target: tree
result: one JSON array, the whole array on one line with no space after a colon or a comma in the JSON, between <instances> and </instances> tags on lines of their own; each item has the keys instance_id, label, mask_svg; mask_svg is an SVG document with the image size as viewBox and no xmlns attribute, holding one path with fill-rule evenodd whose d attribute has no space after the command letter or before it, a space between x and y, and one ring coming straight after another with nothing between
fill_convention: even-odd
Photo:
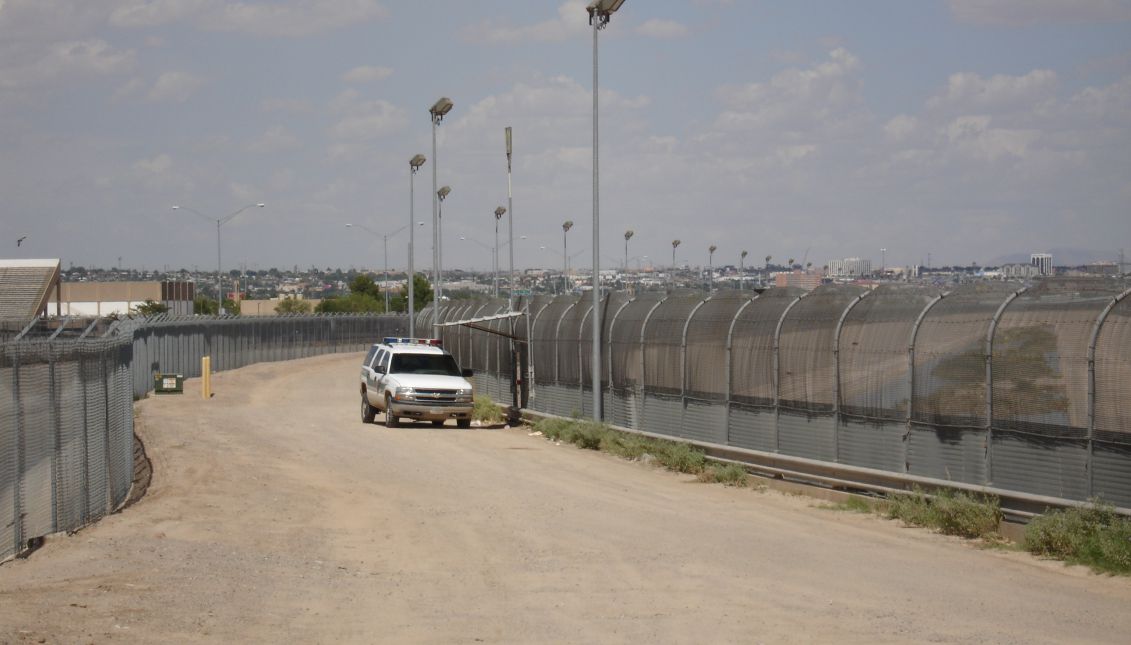
<instances>
[{"instance_id":1,"label":"tree","mask_svg":"<svg viewBox=\"0 0 1131 645\"><path fill-rule=\"evenodd\" d=\"M320 302L315 311L319 313L380 313L384 311L384 305L383 301L369 294L363 293L352 293L348 296L331 296L324 299Z\"/></svg>"},{"instance_id":2,"label":"tree","mask_svg":"<svg viewBox=\"0 0 1131 645\"><path fill-rule=\"evenodd\" d=\"M223 304L224 313L230 315L241 315L241 306L239 301L235 301L231 299L225 298Z\"/></svg>"},{"instance_id":3,"label":"tree","mask_svg":"<svg viewBox=\"0 0 1131 645\"><path fill-rule=\"evenodd\" d=\"M282 298L274 309L277 314L297 313L302 314L310 313L312 309L311 302L294 298Z\"/></svg>"},{"instance_id":4,"label":"tree","mask_svg":"<svg viewBox=\"0 0 1131 645\"><path fill-rule=\"evenodd\" d=\"M352 294L363 294L370 295L376 298L381 295L379 287L369 275L365 274L360 274L351 281L349 286Z\"/></svg>"},{"instance_id":5,"label":"tree","mask_svg":"<svg viewBox=\"0 0 1131 645\"><path fill-rule=\"evenodd\" d=\"M139 315L147 317L169 312L169 307L162 303L156 302L151 299L146 299L143 303L134 307L134 311Z\"/></svg>"},{"instance_id":6,"label":"tree","mask_svg":"<svg viewBox=\"0 0 1131 645\"><path fill-rule=\"evenodd\" d=\"M414 293L414 310L419 311L426 307L433 299L433 291L431 286L427 279L422 274L417 274L413 276ZM390 302L390 306L393 311L403 312L407 310L407 291L402 288L401 293L393 297Z\"/></svg>"},{"instance_id":7,"label":"tree","mask_svg":"<svg viewBox=\"0 0 1131 645\"><path fill-rule=\"evenodd\" d=\"M215 315L218 311L216 301L201 295L198 295L194 298L193 309L194 314L205 315Z\"/></svg>"}]
</instances>

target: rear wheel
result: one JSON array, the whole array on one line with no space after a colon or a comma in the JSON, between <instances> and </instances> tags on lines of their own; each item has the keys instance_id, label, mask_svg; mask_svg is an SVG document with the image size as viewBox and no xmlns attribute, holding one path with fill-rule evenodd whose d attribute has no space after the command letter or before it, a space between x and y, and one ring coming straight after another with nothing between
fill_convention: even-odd
<instances>
[{"instance_id":1,"label":"rear wheel","mask_svg":"<svg viewBox=\"0 0 1131 645\"><path fill-rule=\"evenodd\" d=\"M388 428L397 428L399 425L397 417L393 414L390 395L386 395L385 400L385 426Z\"/></svg>"},{"instance_id":2,"label":"rear wheel","mask_svg":"<svg viewBox=\"0 0 1131 645\"><path fill-rule=\"evenodd\" d=\"M361 397L361 416L362 422L367 424L373 422L375 418L377 410L374 406L370 405L365 392L362 392Z\"/></svg>"}]
</instances>

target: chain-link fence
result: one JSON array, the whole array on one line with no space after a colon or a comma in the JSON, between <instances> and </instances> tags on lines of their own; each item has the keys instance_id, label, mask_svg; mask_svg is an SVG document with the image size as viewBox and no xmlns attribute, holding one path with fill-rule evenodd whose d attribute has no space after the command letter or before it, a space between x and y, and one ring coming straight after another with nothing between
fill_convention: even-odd
<instances>
[{"instance_id":1,"label":"chain-link fence","mask_svg":"<svg viewBox=\"0 0 1131 645\"><path fill-rule=\"evenodd\" d=\"M384 336L405 335L408 321L404 315L297 315L273 317L164 317L128 320L3 322L0 344L0 561L29 547L29 541L54 532L77 529L114 510L127 499L133 476L134 443L132 401L153 389L155 373L179 374L187 378L200 376L202 356L211 356L213 371L229 370L254 363L285 360L336 352L363 351Z\"/></svg>"},{"instance_id":2,"label":"chain-link fence","mask_svg":"<svg viewBox=\"0 0 1131 645\"><path fill-rule=\"evenodd\" d=\"M701 441L1074 500L1098 497L1131 508L1131 308L1126 282L1101 279L1046 279L1030 287L1000 282L965 285L948 292L926 286L886 285L875 288L827 285L808 293L785 289L754 292L717 292L708 297L699 292L612 294L602 303L602 416L615 425ZM591 414L591 303L574 295L520 303L528 312L533 382L527 404L532 410L560 415ZM502 379L491 363L477 362L475 368ZM473 342L486 342L483 332L465 330Z\"/></svg>"}]
</instances>

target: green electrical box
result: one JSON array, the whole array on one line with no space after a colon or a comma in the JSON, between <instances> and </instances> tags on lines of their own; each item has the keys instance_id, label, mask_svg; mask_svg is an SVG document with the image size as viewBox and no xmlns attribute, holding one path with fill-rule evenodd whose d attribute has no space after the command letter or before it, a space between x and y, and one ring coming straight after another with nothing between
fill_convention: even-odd
<instances>
[{"instance_id":1,"label":"green electrical box","mask_svg":"<svg viewBox=\"0 0 1131 645\"><path fill-rule=\"evenodd\" d=\"M183 393L183 387L184 377L180 374L166 374L154 373L154 390L156 394L179 394Z\"/></svg>"}]
</instances>

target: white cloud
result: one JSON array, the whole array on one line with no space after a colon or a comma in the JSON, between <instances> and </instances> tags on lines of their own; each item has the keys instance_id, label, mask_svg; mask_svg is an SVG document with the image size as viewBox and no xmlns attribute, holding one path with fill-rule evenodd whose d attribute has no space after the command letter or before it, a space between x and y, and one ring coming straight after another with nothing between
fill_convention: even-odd
<instances>
[{"instance_id":1,"label":"white cloud","mask_svg":"<svg viewBox=\"0 0 1131 645\"><path fill-rule=\"evenodd\" d=\"M385 100L363 100L357 91L351 89L343 92L332 100L330 106L332 113L339 117L338 121L331 126L330 133L333 138L354 141L363 141L370 140L395 133L408 123L404 110Z\"/></svg>"},{"instance_id":2,"label":"white cloud","mask_svg":"<svg viewBox=\"0 0 1131 645\"><path fill-rule=\"evenodd\" d=\"M958 21L972 24L1016 27L1052 23L1078 23L1124 21L1131 20L1131 3L1127 0L949 0L950 11Z\"/></svg>"},{"instance_id":3,"label":"white cloud","mask_svg":"<svg viewBox=\"0 0 1131 645\"><path fill-rule=\"evenodd\" d=\"M277 125L269 128L257 138L249 144L248 148L250 152L261 153L273 153L296 148L300 146L300 139L285 128Z\"/></svg>"},{"instance_id":4,"label":"white cloud","mask_svg":"<svg viewBox=\"0 0 1131 645\"><path fill-rule=\"evenodd\" d=\"M522 42L560 42L582 37L590 31L586 9L587 4L586 0L569 0L558 7L557 17L531 25L514 26L489 20L467 27L463 31L464 38L471 42L491 44Z\"/></svg>"},{"instance_id":5,"label":"white cloud","mask_svg":"<svg viewBox=\"0 0 1131 645\"><path fill-rule=\"evenodd\" d=\"M636 32L641 35L649 37L665 39L680 38L687 35L688 31L686 26L676 21L653 18L648 20L636 28Z\"/></svg>"},{"instance_id":6,"label":"white cloud","mask_svg":"<svg viewBox=\"0 0 1131 645\"><path fill-rule=\"evenodd\" d=\"M266 99L261 102L261 109L266 112L280 112L296 114L308 114L314 111L314 105L309 101L302 99L271 98L273 99Z\"/></svg>"},{"instance_id":7,"label":"white cloud","mask_svg":"<svg viewBox=\"0 0 1131 645\"><path fill-rule=\"evenodd\" d=\"M387 10L375 0L295 0L290 4L262 2L227 2L223 0L129 0L128 4L115 9L110 17L111 24L120 27L150 27L184 21L194 24L203 29L215 31L231 31L264 36L287 37L300 37L313 35L382 18L387 15Z\"/></svg>"},{"instance_id":8,"label":"white cloud","mask_svg":"<svg viewBox=\"0 0 1131 645\"><path fill-rule=\"evenodd\" d=\"M175 71L162 73L147 94L147 99L156 102L183 102L204 85L204 79L186 72Z\"/></svg>"},{"instance_id":9,"label":"white cloud","mask_svg":"<svg viewBox=\"0 0 1131 645\"><path fill-rule=\"evenodd\" d=\"M1022 76L997 75L987 78L971 73L957 73L950 76L945 90L931 98L927 104L929 108L961 112L997 112L1030 108L1055 96L1058 81L1056 73L1050 70L1037 69Z\"/></svg>"},{"instance_id":10,"label":"white cloud","mask_svg":"<svg viewBox=\"0 0 1131 645\"><path fill-rule=\"evenodd\" d=\"M134 51L116 49L104 40L89 39L80 41L59 42L50 45L36 60L22 62L0 61L0 88L13 88L46 84L61 78L65 79L112 75L129 71L137 65Z\"/></svg>"},{"instance_id":11,"label":"white cloud","mask_svg":"<svg viewBox=\"0 0 1131 645\"><path fill-rule=\"evenodd\" d=\"M350 83L365 83L374 82L386 79L393 74L393 70L389 67L377 66L358 66L346 72L342 77L343 80Z\"/></svg>"}]
</instances>

